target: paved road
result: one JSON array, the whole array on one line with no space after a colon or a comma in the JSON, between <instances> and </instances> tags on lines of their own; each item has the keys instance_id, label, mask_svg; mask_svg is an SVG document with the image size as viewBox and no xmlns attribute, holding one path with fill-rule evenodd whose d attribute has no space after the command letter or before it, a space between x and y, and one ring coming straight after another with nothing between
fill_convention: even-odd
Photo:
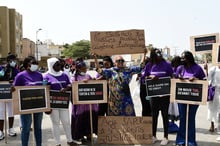
<instances>
[{"instance_id":1,"label":"paved road","mask_svg":"<svg viewBox=\"0 0 220 146\"><path fill-rule=\"evenodd\" d=\"M207 120L207 106L205 105L201 105L197 113L196 122L197 131L196 135L198 144L198 146L220 146L220 143L216 141L216 138L220 136L216 133L211 133L208 131L210 124ZM43 133L42 131L43 137L43 146L55 146L55 142L52 135L51 127L51 123L50 119L48 115L44 115L43 122ZM4 140L0 141L0 146L20 146L21 144L20 137L21 135L19 125L19 117L17 114L15 117L15 129L17 132L17 136L15 137L8 137L7 142L6 144ZM162 120L160 115L159 120L158 127L158 131L157 135L158 139L163 139L163 135ZM135 106L136 108L137 116L140 116L141 110L140 101L138 97L133 97ZM176 136L176 133L172 134L169 134L169 138L170 142L169 142L168 146L172 146L174 144ZM62 126L63 125L60 125L61 133L62 146L67 146L64 133ZM137 85L133 78L130 86L132 91ZM110 146L106 144L99 145L96 141L97 140L95 137L94 141L94 145L97 146ZM32 134L31 132L30 139L30 144L28 145L32 146L33 144L33 139ZM153 146L159 146L161 142L156 142L158 143L153 144ZM91 145L89 142L88 144L84 144L87 145Z\"/></svg>"}]
</instances>

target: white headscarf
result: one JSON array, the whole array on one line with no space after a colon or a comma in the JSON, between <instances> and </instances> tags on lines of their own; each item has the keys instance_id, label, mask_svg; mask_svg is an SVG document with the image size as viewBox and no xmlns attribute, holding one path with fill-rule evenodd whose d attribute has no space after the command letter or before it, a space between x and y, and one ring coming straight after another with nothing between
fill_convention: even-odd
<instances>
[{"instance_id":1,"label":"white headscarf","mask_svg":"<svg viewBox=\"0 0 220 146\"><path fill-rule=\"evenodd\" d=\"M47 59L48 71L47 72L52 75L55 76L61 76L63 72L62 71L56 72L53 68L54 64L58 61L60 61L56 58L55 57Z\"/></svg>"}]
</instances>

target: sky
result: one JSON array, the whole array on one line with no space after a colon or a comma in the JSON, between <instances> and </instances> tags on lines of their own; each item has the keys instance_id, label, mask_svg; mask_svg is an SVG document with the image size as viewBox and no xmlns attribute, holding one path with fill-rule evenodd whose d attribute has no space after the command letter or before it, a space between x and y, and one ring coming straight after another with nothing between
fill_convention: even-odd
<instances>
[{"instance_id":1,"label":"sky","mask_svg":"<svg viewBox=\"0 0 220 146\"><path fill-rule=\"evenodd\" d=\"M56 44L63 44L67 43L71 44L80 40L90 40L90 31L113 31L135 29L144 29L145 35L145 45L153 44L154 47L162 48L169 47L171 50L171 54L178 55L185 50L190 50L190 36L203 35L203 34L220 33L220 21L219 17L220 11L219 7L220 5L220 0L0 0L0 6L6 6L9 8L13 8L23 16L23 37L36 41L36 33L39 28L43 29L37 33L37 38L42 41L50 39Z\"/></svg>"}]
</instances>

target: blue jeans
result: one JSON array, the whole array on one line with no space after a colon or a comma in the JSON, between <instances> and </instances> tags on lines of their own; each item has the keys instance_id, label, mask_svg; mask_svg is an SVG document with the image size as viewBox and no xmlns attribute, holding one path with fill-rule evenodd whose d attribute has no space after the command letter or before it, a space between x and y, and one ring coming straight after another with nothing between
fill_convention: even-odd
<instances>
[{"instance_id":1,"label":"blue jeans","mask_svg":"<svg viewBox=\"0 0 220 146\"><path fill-rule=\"evenodd\" d=\"M30 131L32 120L32 114L23 114L19 117L21 117L21 121L22 127L21 136L22 146L28 146L29 137L30 133ZM33 114L34 124L34 132L36 144L36 146L41 146L42 144L42 131L41 127L42 123L43 114L42 112L40 113L35 113Z\"/></svg>"},{"instance_id":2,"label":"blue jeans","mask_svg":"<svg viewBox=\"0 0 220 146\"><path fill-rule=\"evenodd\" d=\"M199 106L197 105L189 105L188 122L188 145L191 146L197 146L196 139L196 128L195 123L196 113ZM187 105L185 104L178 104L179 106L180 121L179 130L177 134L176 140L176 144L185 144L186 136L185 138L186 132L186 115Z\"/></svg>"}]
</instances>

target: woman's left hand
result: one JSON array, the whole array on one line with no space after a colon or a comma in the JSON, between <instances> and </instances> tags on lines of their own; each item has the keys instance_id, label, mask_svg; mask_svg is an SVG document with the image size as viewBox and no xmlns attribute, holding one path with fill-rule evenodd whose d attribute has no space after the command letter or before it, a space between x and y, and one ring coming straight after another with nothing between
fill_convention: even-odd
<instances>
[{"instance_id":1,"label":"woman's left hand","mask_svg":"<svg viewBox=\"0 0 220 146\"><path fill-rule=\"evenodd\" d=\"M191 82L198 79L199 78L193 77L189 78L189 82L190 80Z\"/></svg>"},{"instance_id":2,"label":"woman's left hand","mask_svg":"<svg viewBox=\"0 0 220 146\"><path fill-rule=\"evenodd\" d=\"M65 92L69 89L66 88L63 88L59 91L61 92Z\"/></svg>"}]
</instances>

